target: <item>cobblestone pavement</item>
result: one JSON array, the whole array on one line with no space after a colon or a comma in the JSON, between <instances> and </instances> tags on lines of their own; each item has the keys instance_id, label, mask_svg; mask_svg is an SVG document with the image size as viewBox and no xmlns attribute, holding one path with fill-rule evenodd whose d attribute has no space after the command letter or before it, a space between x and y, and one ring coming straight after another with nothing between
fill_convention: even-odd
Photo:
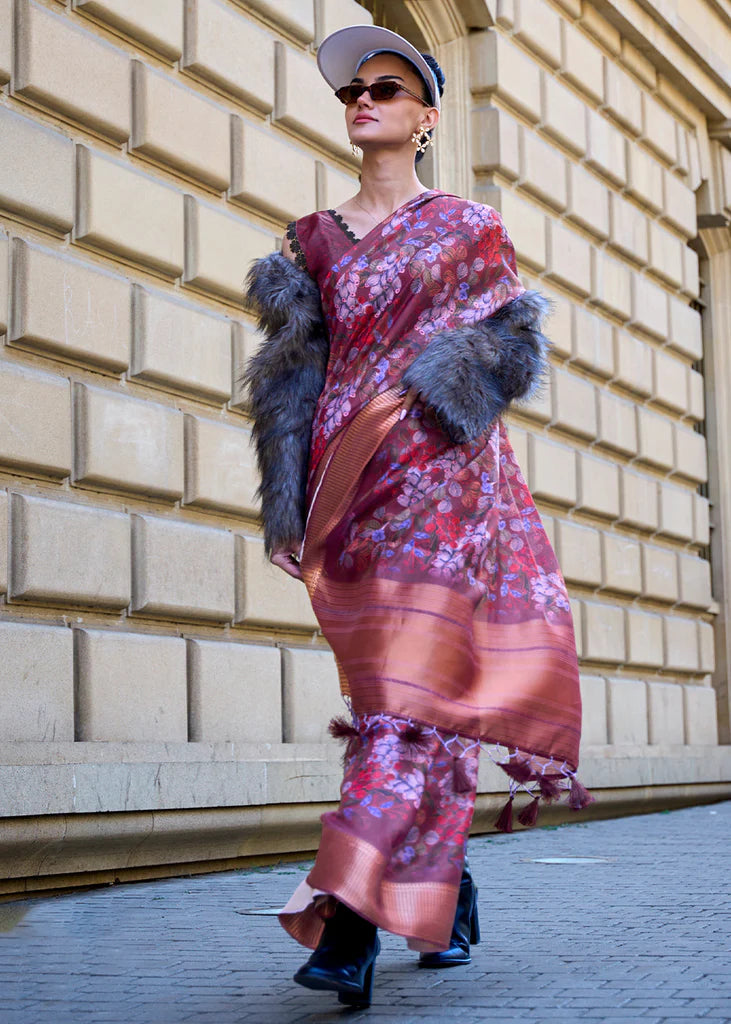
<instances>
[{"instance_id":1,"label":"cobblestone pavement","mask_svg":"<svg viewBox=\"0 0 731 1024\"><path fill-rule=\"evenodd\" d=\"M729 920L731 803L609 821L582 823L470 840L470 857L479 887L483 942L473 949L472 965L443 971L420 971L403 941L386 934L377 966L372 1010L341 1012L334 994L307 991L291 983L291 976L307 954L287 937L273 916L241 913L280 906L308 869L305 864L127 885L23 902L0 904L0 1024L156 1024L260 1022L264 1024L324 1024L344 1018L376 1024L421 1024L425 1022L521 1022L525 1024L670 1024L731 1022L731 931ZM538 863L535 858L592 858L585 863Z\"/></svg>"}]
</instances>

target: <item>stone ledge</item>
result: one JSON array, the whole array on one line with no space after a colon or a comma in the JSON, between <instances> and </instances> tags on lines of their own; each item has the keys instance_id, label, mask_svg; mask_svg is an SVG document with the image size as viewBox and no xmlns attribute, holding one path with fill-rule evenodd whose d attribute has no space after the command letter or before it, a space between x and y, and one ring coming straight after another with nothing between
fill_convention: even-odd
<instances>
[{"instance_id":1,"label":"stone ledge","mask_svg":"<svg viewBox=\"0 0 731 1024\"><path fill-rule=\"evenodd\" d=\"M7 743L0 745L0 821L26 816L71 816L141 812L190 813L246 806L297 805L337 801L341 777L340 748L338 744L177 744L63 743L59 744ZM731 784L731 747L641 746L588 747L583 751L580 769L581 780L592 790L684 785ZM480 771L479 790L480 794L505 794L507 777L484 756Z\"/></svg>"}]
</instances>

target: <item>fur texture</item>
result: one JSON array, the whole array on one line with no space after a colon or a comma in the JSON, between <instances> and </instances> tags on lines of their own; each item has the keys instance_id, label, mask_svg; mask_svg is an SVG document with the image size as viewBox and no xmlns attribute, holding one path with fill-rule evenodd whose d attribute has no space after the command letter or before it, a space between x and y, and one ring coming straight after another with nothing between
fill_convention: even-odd
<instances>
[{"instance_id":1,"label":"fur texture","mask_svg":"<svg viewBox=\"0 0 731 1024\"><path fill-rule=\"evenodd\" d=\"M246 300L258 313L260 330L266 339L246 366L243 379L249 393L254 424L253 434L261 480L259 490L267 555L282 545L296 551L302 541L305 523L305 500L311 429L316 403L323 388L329 352L329 344L321 309L319 290L310 276L278 252L255 261L246 277Z\"/></svg>"},{"instance_id":2,"label":"fur texture","mask_svg":"<svg viewBox=\"0 0 731 1024\"><path fill-rule=\"evenodd\" d=\"M549 301L535 291L526 291L488 318L473 325L443 331L434 335L428 346L406 370L403 383L417 391L424 402L434 410L443 428L454 443L466 443L481 435L498 415L503 414L512 400L529 398L538 387L546 371L549 342L541 332L542 321L549 309Z\"/></svg>"}]
</instances>

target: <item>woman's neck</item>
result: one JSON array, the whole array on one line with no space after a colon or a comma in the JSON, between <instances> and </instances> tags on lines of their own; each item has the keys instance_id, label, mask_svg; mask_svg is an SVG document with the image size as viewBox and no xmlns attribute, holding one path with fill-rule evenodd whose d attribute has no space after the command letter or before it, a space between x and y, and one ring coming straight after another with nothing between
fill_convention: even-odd
<instances>
[{"instance_id":1,"label":"woman's neck","mask_svg":"<svg viewBox=\"0 0 731 1024\"><path fill-rule=\"evenodd\" d=\"M411 198L426 189L417 176L414 166L413 153L384 153L364 151L361 175L361 186L358 198L365 208L380 219L385 218Z\"/></svg>"}]
</instances>

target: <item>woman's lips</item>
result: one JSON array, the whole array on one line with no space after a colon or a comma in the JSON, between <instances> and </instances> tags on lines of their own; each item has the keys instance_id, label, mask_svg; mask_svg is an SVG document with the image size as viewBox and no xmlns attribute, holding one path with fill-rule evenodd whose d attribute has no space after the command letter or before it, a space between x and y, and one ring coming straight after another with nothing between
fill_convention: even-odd
<instances>
[{"instance_id":1,"label":"woman's lips","mask_svg":"<svg viewBox=\"0 0 731 1024\"><path fill-rule=\"evenodd\" d=\"M359 115L354 119L354 123L359 123L364 122L375 121L376 119L367 115Z\"/></svg>"}]
</instances>

